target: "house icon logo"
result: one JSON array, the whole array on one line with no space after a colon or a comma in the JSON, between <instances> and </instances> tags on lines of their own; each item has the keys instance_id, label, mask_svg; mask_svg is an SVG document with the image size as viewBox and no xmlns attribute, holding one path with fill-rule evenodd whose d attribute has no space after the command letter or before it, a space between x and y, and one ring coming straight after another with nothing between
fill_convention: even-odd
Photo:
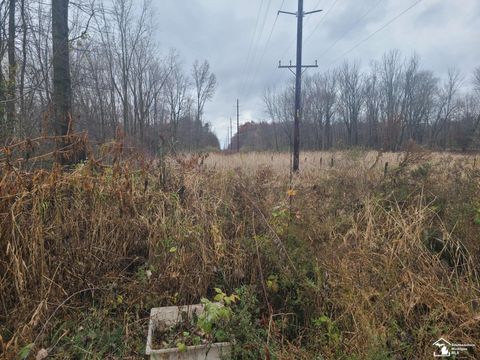
<instances>
[{"instance_id":1,"label":"house icon logo","mask_svg":"<svg viewBox=\"0 0 480 360\"><path fill-rule=\"evenodd\" d=\"M438 340L432 345L436 347L434 354L435 359L436 358L449 358L451 355L451 351L450 351L452 344L446 340L442 338Z\"/></svg>"},{"instance_id":2,"label":"house icon logo","mask_svg":"<svg viewBox=\"0 0 480 360\"><path fill-rule=\"evenodd\" d=\"M458 356L467 355L463 353L473 353L475 348L475 344L459 343L451 343L443 338L441 338L432 344L436 348L433 354L435 358L460 358Z\"/></svg>"}]
</instances>

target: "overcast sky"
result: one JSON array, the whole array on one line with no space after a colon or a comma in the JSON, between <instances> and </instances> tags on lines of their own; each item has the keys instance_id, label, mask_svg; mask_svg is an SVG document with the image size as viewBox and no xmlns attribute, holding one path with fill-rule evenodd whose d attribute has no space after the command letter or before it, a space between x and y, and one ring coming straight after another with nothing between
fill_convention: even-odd
<instances>
[{"instance_id":1,"label":"overcast sky","mask_svg":"<svg viewBox=\"0 0 480 360\"><path fill-rule=\"evenodd\" d=\"M286 63L295 60L296 17L282 14L277 18L277 12L283 2L283 10L296 12L297 0L164 0L153 2L155 6L156 37L159 46L167 52L169 48L177 48L183 60L185 68L189 70L195 59L208 60L218 79L218 88L214 100L206 105L205 120L210 122L222 145L227 137L230 117L234 118L236 97L240 98L241 110L241 122L268 120L262 101L262 96L266 88L282 84L293 75L287 70L277 69L279 59ZM434 70L438 75L445 74L450 67L457 66L468 80L473 69L480 65L480 0L424 0L368 40L363 41L419 0L305 0L305 11L322 8L324 12L305 17L304 36L304 63L308 64L318 60L320 72L341 64L346 59L359 59L365 67L373 59L379 59L386 50L399 49L406 57L416 51L420 57L423 68Z\"/></svg>"}]
</instances>

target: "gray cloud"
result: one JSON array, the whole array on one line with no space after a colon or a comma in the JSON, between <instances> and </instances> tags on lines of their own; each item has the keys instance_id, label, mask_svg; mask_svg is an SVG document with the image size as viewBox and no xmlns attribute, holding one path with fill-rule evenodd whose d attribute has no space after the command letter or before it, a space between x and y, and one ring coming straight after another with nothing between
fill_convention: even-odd
<instances>
[{"instance_id":1,"label":"gray cloud","mask_svg":"<svg viewBox=\"0 0 480 360\"><path fill-rule=\"evenodd\" d=\"M242 121L266 119L262 100L263 91L268 87L278 85L289 79L291 73L277 69L278 60L286 61L294 60L295 18L287 15L278 18L270 43L265 50L265 45L278 9L283 0L264 0L260 20L260 28L264 30L255 45L247 67L246 62L261 0L163 0L155 4L156 38L162 49L177 48L183 59L187 70L195 59L208 59L218 78L219 86L214 101L206 105L206 117L212 124L222 143L226 137L230 117L235 115L235 100L240 97L242 112ZM304 56L305 64L319 59L320 71L325 71L346 59L359 59L365 66L371 59L379 59L385 51L395 48L408 55L415 51L421 58L423 67L441 74L445 73L449 67L456 66L467 76L480 64L480 49L477 42L480 37L480 2L476 0L423 0L420 4L382 31L337 62L332 62L416 1L392 0L339 0L326 16L326 11L334 4L335 0L320 0L319 5L325 12L309 16L305 21L305 38L309 38L305 45ZM296 0L286 0L284 10L296 11ZM310 9L317 4L318 0L305 0L305 8ZM263 26L263 14L267 14L265 26ZM271 7L266 13L268 3Z\"/></svg>"}]
</instances>

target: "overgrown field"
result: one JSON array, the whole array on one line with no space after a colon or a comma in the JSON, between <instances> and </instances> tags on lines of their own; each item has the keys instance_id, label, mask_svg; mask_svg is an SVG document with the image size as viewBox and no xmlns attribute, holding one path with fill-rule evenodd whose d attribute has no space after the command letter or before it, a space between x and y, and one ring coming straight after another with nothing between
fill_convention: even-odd
<instances>
[{"instance_id":1,"label":"overgrown field","mask_svg":"<svg viewBox=\"0 0 480 360\"><path fill-rule=\"evenodd\" d=\"M402 154L378 154L374 152L310 153L302 156L303 173L290 177L288 154L213 155L207 158L185 157L163 161L118 160L109 166L90 160L72 170L23 170L4 165L0 171L0 354L6 358L34 357L44 348L51 359L143 359L148 315L151 307L198 303L202 297L213 299L215 287L240 296L232 331L237 359L430 359L435 349L431 344L442 336L452 342L480 344L480 165L473 156L435 154L413 149ZM480 358L479 349L469 357Z\"/></svg>"}]
</instances>

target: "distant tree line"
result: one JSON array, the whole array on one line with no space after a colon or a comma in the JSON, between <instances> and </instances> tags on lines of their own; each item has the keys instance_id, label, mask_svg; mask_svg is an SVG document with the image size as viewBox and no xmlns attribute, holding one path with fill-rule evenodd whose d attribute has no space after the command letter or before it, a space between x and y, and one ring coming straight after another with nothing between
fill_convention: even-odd
<instances>
[{"instance_id":1,"label":"distant tree line","mask_svg":"<svg viewBox=\"0 0 480 360\"><path fill-rule=\"evenodd\" d=\"M472 81L470 76L462 76L458 70L452 69L442 78L437 76L431 71L422 69L418 56L404 58L399 51L390 51L379 61L372 62L367 71L362 70L358 62L346 62L336 69L323 73L305 77L303 89L303 117L301 127L301 140L303 149L324 150L335 148L362 147L395 151L402 149L406 142L411 141L439 150L466 150L480 147L480 67L475 72ZM294 86L290 83L280 88L267 90L263 98L269 121L258 124L249 124L240 130L240 141L243 149L258 150L287 150L292 142Z\"/></svg>"},{"instance_id":2,"label":"distant tree line","mask_svg":"<svg viewBox=\"0 0 480 360\"><path fill-rule=\"evenodd\" d=\"M35 137L39 135L65 133L69 126L76 131L87 130L91 140L103 142L115 137L120 131L137 143L154 152L192 150L209 147L218 148L219 144L204 116L204 107L216 91L216 79L207 61L196 61L190 71L186 70L178 53L174 50L162 55L153 38L153 12L149 1L131 0L92 1L81 0L70 3L66 0L0 0L0 146L16 138ZM67 109L70 121L63 119L62 130L56 119L60 109ZM62 53L62 32L67 35L68 47L67 56ZM57 21L62 15L69 20L67 26Z\"/></svg>"}]
</instances>

